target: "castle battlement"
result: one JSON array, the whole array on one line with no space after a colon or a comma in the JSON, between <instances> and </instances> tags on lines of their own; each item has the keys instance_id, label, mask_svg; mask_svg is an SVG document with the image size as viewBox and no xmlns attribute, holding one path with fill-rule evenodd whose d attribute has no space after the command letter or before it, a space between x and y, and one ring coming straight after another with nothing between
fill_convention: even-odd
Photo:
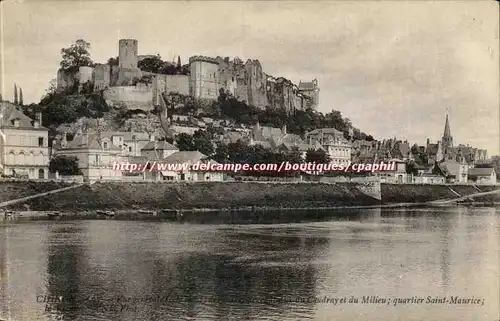
<instances>
[{"instance_id":1,"label":"castle battlement","mask_svg":"<svg viewBox=\"0 0 500 321\"><path fill-rule=\"evenodd\" d=\"M218 64L218 60L215 58L209 57L207 56L197 55L189 58L189 62L190 64L193 62L205 62L209 63Z\"/></svg>"}]
</instances>

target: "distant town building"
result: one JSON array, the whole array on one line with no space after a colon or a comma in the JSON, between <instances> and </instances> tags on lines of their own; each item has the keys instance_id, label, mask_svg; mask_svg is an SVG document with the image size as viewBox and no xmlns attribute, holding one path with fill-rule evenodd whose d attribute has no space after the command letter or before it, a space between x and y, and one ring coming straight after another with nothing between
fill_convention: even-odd
<instances>
[{"instance_id":1,"label":"distant town building","mask_svg":"<svg viewBox=\"0 0 500 321\"><path fill-rule=\"evenodd\" d=\"M221 171L213 171L207 170L203 171L199 170L187 170L185 171L166 171L160 172L162 180L181 181L222 181L224 177L224 173ZM215 160L208 160L207 156L198 151L180 151L172 154L162 160L162 163L167 164L188 164L193 165L197 163L202 164L218 164Z\"/></svg>"},{"instance_id":2,"label":"distant town building","mask_svg":"<svg viewBox=\"0 0 500 321\"><path fill-rule=\"evenodd\" d=\"M325 150L317 141L312 141L311 143L305 142L299 135L287 133L286 124L282 129L278 128L266 126L261 126L258 121L251 130L249 145L259 145L265 148L268 148L274 151L289 152L298 151L304 159L308 150Z\"/></svg>"},{"instance_id":3,"label":"distant town building","mask_svg":"<svg viewBox=\"0 0 500 321\"><path fill-rule=\"evenodd\" d=\"M472 168L468 170L468 177L470 182L480 185L492 185L497 184L497 174L494 168Z\"/></svg>"},{"instance_id":4,"label":"distant town building","mask_svg":"<svg viewBox=\"0 0 500 321\"><path fill-rule=\"evenodd\" d=\"M460 162L453 160L446 160L446 161L439 163L439 167L446 175L448 182L452 183L463 184L467 183L468 179L468 175L469 165L464 162Z\"/></svg>"},{"instance_id":5,"label":"distant town building","mask_svg":"<svg viewBox=\"0 0 500 321\"><path fill-rule=\"evenodd\" d=\"M141 156L145 157L151 161L158 161L162 162L165 158L179 151L179 149L166 141L155 141L151 141L141 149Z\"/></svg>"},{"instance_id":6,"label":"distant town building","mask_svg":"<svg viewBox=\"0 0 500 321\"><path fill-rule=\"evenodd\" d=\"M115 131L113 132L109 131L100 133L103 146L105 149L112 145L116 146L122 150L121 155L126 156L140 156L142 148L155 139L153 135L147 133L139 132L123 132Z\"/></svg>"},{"instance_id":7,"label":"distant town building","mask_svg":"<svg viewBox=\"0 0 500 321\"><path fill-rule=\"evenodd\" d=\"M450 127L448 115L446 115L444 133L441 141L442 145L443 159L446 160L451 160L459 162L464 162L470 165L486 162L488 160L487 151L484 149L478 149L467 145L459 144L458 146L454 146L453 142L453 138Z\"/></svg>"},{"instance_id":8,"label":"distant town building","mask_svg":"<svg viewBox=\"0 0 500 321\"><path fill-rule=\"evenodd\" d=\"M406 162L400 159L393 158L385 160L389 163L395 163L395 171L380 172L376 175L380 177L381 181L382 182L396 184L405 184L412 183L413 179L412 174L408 174L406 170Z\"/></svg>"}]
</instances>

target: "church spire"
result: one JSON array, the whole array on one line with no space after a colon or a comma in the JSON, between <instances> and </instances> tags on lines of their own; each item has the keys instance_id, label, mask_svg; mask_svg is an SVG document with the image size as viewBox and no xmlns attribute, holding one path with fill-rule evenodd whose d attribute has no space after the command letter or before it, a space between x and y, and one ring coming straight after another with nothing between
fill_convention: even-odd
<instances>
[{"instance_id":1,"label":"church spire","mask_svg":"<svg viewBox=\"0 0 500 321\"><path fill-rule=\"evenodd\" d=\"M449 123L448 114L446 116L445 125L444 134L442 138L442 146L445 151L446 151L447 148L452 147L453 147L453 137L451 136L451 132Z\"/></svg>"},{"instance_id":2,"label":"church spire","mask_svg":"<svg viewBox=\"0 0 500 321\"><path fill-rule=\"evenodd\" d=\"M444 133L444 137L451 137L451 132L449 124L448 114L447 113L446 117Z\"/></svg>"}]
</instances>

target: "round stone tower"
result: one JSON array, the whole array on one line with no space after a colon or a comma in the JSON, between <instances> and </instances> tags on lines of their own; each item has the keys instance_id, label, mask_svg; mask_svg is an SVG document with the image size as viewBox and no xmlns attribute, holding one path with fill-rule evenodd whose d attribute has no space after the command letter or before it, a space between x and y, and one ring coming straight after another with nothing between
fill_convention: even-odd
<instances>
[{"instance_id":1,"label":"round stone tower","mask_svg":"<svg viewBox=\"0 0 500 321\"><path fill-rule=\"evenodd\" d=\"M136 69L138 62L138 41L134 39L120 39L119 42L119 67L125 69Z\"/></svg>"},{"instance_id":2,"label":"round stone tower","mask_svg":"<svg viewBox=\"0 0 500 321\"><path fill-rule=\"evenodd\" d=\"M196 98L200 98L217 99L219 92L219 78L218 61L214 58L203 56L194 56L189 59L190 69L190 95Z\"/></svg>"}]
</instances>

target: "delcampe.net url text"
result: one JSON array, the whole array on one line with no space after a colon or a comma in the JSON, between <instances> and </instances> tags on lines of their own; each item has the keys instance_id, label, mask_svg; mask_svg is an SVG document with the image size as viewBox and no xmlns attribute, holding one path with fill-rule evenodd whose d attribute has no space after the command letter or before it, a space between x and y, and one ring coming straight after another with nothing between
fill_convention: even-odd
<instances>
[{"instance_id":1,"label":"delcampe.net url text","mask_svg":"<svg viewBox=\"0 0 500 321\"><path fill-rule=\"evenodd\" d=\"M396 170L396 162L364 163L353 163L349 162L345 164L327 163L316 163L312 162L304 163L293 163L286 161L279 163L253 164L243 163L245 164L235 163L225 164L201 162L191 163L163 163L156 161L149 161L143 164L124 162L113 162L113 170L125 172L153 172L158 171L163 172L167 171L178 172L198 171L199 172L231 172L250 171L261 172L265 171L274 172L295 172L299 171L308 172L329 172L333 171L340 172L387 172Z\"/></svg>"}]
</instances>

